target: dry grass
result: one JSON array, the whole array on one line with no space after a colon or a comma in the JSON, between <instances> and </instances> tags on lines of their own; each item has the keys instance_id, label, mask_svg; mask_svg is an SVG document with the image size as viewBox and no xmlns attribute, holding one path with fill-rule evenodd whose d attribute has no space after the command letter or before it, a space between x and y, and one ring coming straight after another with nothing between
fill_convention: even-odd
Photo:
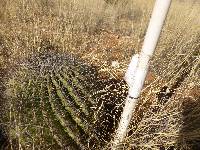
<instances>
[{"instance_id":1,"label":"dry grass","mask_svg":"<svg viewBox=\"0 0 200 150\"><path fill-rule=\"evenodd\" d=\"M0 68L3 69L11 63L26 56L40 51L42 41L47 40L52 44L58 46L59 50L68 53L72 53L88 61L88 63L99 67L99 72L104 76L110 76L121 79L123 77L132 54L139 52L142 45L147 25L153 5L154 0L136 0L119 2L115 4L108 4L101 0L49 0L11 0L13 1L0 0ZM198 1L187 0L183 1L173 0L171 8L153 59L151 63L150 71L154 75L151 79L151 83L146 85L144 89L136 112L129 133L125 140L124 149L163 149L163 147L171 149L200 149L200 127L197 125L200 124L200 112L199 108L200 97L199 92L200 82L199 78L200 74L199 68L200 63L199 59L200 45L200 5ZM166 103L159 102L157 94L164 85L173 90L174 94L172 94ZM119 62L117 66L112 66L113 61Z\"/></svg>"}]
</instances>

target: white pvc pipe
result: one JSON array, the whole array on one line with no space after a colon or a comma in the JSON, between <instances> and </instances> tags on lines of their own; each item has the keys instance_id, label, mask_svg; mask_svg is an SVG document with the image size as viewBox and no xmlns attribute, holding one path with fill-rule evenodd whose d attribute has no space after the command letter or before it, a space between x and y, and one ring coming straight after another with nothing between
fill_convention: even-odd
<instances>
[{"instance_id":1,"label":"white pvc pipe","mask_svg":"<svg viewBox=\"0 0 200 150\"><path fill-rule=\"evenodd\" d=\"M171 3L171 0L156 0L152 15L147 31L142 49L138 59L136 55L134 56L133 57L130 64L126 74L125 79L129 86L129 91L125 104L122 114L118 129L117 128L112 147L113 150L117 148L117 147L123 140L126 135L127 129L131 119L134 110L138 100L138 98L142 89L148 70L149 66L149 61L152 56L155 49L165 20ZM134 66L133 63L138 63Z\"/></svg>"}]
</instances>

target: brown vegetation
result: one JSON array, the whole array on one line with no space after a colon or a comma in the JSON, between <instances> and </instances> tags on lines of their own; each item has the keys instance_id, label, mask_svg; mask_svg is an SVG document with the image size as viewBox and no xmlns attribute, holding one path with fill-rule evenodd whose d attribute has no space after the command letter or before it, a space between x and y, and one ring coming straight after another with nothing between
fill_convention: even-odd
<instances>
[{"instance_id":1,"label":"brown vegetation","mask_svg":"<svg viewBox=\"0 0 200 150\"><path fill-rule=\"evenodd\" d=\"M0 107L9 108L9 106L2 105L4 88L2 83L6 80L4 75L8 67L12 67L13 62L33 54L41 51L41 42L46 40L57 47L59 51L66 53L72 53L91 64L99 67L98 72L104 77L113 77L118 79L122 79L126 70L132 55L140 52L146 29L153 5L154 0L134 0L123 2L108 4L108 1L98 0L31 0L0 0L0 86ZM198 0L173 0L171 8L153 59L151 62L150 70L145 87L143 91L131 125L129 129L129 133L124 142L123 148L136 150L165 149L196 150L200 149L200 106L200 88L200 63L199 59L200 53L200 5ZM17 135L17 131L14 129L7 134L11 137ZM158 96L164 87L164 93L159 100ZM113 61L119 62L117 67L111 65ZM0 124L4 124L6 126L8 122L0 120ZM169 90L170 95L166 97L167 90Z\"/></svg>"}]
</instances>

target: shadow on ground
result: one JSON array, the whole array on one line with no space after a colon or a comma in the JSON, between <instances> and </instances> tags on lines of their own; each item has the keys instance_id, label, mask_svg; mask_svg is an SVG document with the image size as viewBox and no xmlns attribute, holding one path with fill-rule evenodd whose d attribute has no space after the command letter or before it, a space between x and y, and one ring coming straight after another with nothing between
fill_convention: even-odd
<instances>
[{"instance_id":1,"label":"shadow on ground","mask_svg":"<svg viewBox=\"0 0 200 150\"><path fill-rule=\"evenodd\" d=\"M195 97L195 100L189 97L184 99L183 106L183 111L182 115L183 119L183 125L179 135L180 135L178 139L178 144L179 150L200 150L200 98L198 93L194 93L198 97ZM199 90L195 91L198 92L198 91ZM195 92L194 90L193 92Z\"/></svg>"}]
</instances>

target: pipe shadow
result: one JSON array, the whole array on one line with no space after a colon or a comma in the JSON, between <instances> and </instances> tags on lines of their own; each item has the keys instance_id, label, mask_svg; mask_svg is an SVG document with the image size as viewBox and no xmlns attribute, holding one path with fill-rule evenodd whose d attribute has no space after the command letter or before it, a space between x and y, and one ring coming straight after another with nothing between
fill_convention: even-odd
<instances>
[{"instance_id":1,"label":"pipe shadow","mask_svg":"<svg viewBox=\"0 0 200 150\"><path fill-rule=\"evenodd\" d=\"M182 127L179 133L179 137L177 143L178 150L200 150L200 98L199 93L194 93L195 92L199 92L198 89L197 91L193 91L194 94L196 94L197 97L193 98L189 97L185 98L183 102L183 110L182 114L183 122Z\"/></svg>"}]
</instances>

